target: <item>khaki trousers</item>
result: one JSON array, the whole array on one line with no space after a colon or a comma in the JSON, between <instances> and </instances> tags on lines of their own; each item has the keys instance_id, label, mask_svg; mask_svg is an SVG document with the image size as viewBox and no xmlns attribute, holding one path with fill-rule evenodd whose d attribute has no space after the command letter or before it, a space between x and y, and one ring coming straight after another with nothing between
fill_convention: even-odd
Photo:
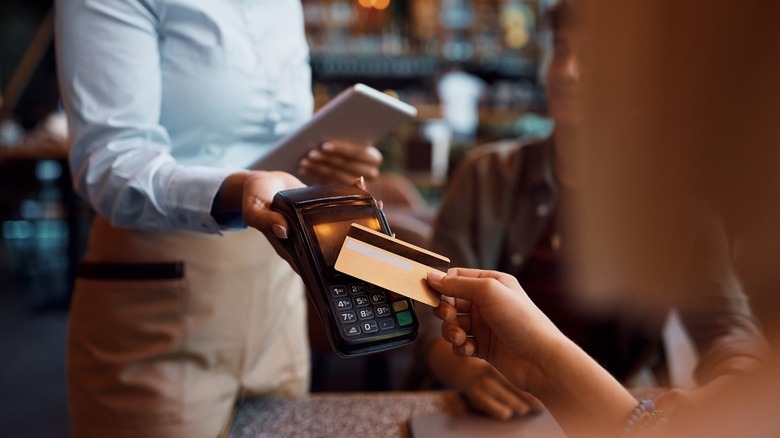
<instances>
[{"instance_id":1,"label":"khaki trousers","mask_svg":"<svg viewBox=\"0 0 780 438\"><path fill-rule=\"evenodd\" d=\"M68 376L70 413L74 437L216 437L228 421L236 398L265 394L298 395L307 391L310 368L304 288L299 278L257 230L224 233L222 237L187 232L163 233L116 229L99 217L94 223L85 262L75 286L68 333Z\"/></svg>"}]
</instances>

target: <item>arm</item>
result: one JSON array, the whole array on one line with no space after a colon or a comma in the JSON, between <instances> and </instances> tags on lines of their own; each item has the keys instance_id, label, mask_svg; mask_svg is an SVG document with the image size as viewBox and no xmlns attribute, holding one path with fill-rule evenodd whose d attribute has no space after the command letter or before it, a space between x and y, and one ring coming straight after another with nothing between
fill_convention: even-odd
<instances>
[{"instance_id":1,"label":"arm","mask_svg":"<svg viewBox=\"0 0 780 438\"><path fill-rule=\"evenodd\" d=\"M497 419L506 420L516 416L523 416L542 409L541 402L527 392L519 389L514 385L488 362L479 358L455 356L450 345L439 336L437 340L430 344L426 360L431 371L441 383L456 389L461 392L471 406L475 409Z\"/></svg>"},{"instance_id":2,"label":"arm","mask_svg":"<svg viewBox=\"0 0 780 438\"><path fill-rule=\"evenodd\" d=\"M658 401L658 407L671 417L723 392L743 374L758 369L768 354L767 344L750 309L748 299L734 271L729 255L729 248L725 231L715 216L703 214L700 228L694 239L690 256L688 283L686 289L691 292L679 300L678 311L701 356L696 368L696 377L700 387L690 390L675 389L667 392Z\"/></svg>"},{"instance_id":3,"label":"arm","mask_svg":"<svg viewBox=\"0 0 780 438\"><path fill-rule=\"evenodd\" d=\"M739 374L756 366L767 353L766 342L750 309L748 298L738 280L729 256L729 247L722 224L712 214L702 214L702 219L691 249L686 290L691 292L679 300L678 310L681 318L701 355L696 371L698 383L705 384L719 377L732 374Z\"/></svg>"},{"instance_id":4,"label":"arm","mask_svg":"<svg viewBox=\"0 0 780 438\"><path fill-rule=\"evenodd\" d=\"M432 250L448 255L454 265L477 267L485 267L497 258L503 246L487 239L503 242L502 233L495 233L495 229L502 226L503 210L509 210L510 204L507 200L513 198L512 181L516 173L514 167L508 164L515 156L516 146L511 147L487 146L466 156L451 179L437 218L432 244ZM428 373L440 383L458 390L473 408L492 417L503 420L537 411L542 408L541 403L530 394L515 387L489 363L477 358L467 358L454 356L451 348L440 336L439 325L432 315L422 315L421 320L425 325L416 348L418 361L424 364ZM485 224L485 210L491 216ZM489 230L490 236L484 235L484 230ZM509 187L495 187L502 184Z\"/></svg>"},{"instance_id":5,"label":"arm","mask_svg":"<svg viewBox=\"0 0 780 438\"><path fill-rule=\"evenodd\" d=\"M59 3L58 41L63 97L70 119L73 144L71 159L75 188L101 214L116 226L160 230L185 229L216 234L221 227L212 215L223 212L240 213L248 205L255 209L244 210L245 222L270 233L272 215L266 210L274 194L263 185L279 190L301 186L297 179L279 172L252 172L221 168L205 159L181 163L174 158L170 131L161 124L161 108L168 107L168 113L177 113L178 135L191 137L209 133L209 128L187 131L187 124L206 122L221 115L210 107L229 108L228 112L253 111L254 107L228 104L237 100L236 95L220 96L218 90L201 99L187 99L191 95L199 95L198 87L212 88L239 74L230 65L217 62L226 52L183 40L168 46L168 54L161 53L161 41L172 40L171 36L160 34L163 25L153 2L142 0L123 2L89 2L74 0ZM335 160L327 153L322 168L338 166L340 180L349 181L344 174L376 173L382 157L370 147L354 145L350 151L337 148L340 160ZM180 74L189 68L196 69L205 80L191 83L188 77L181 81L169 78L167 82L177 93L163 89L162 76ZM183 58L179 54L184 48L194 52L187 55L188 66L177 65L176 74L162 70L161 63ZM178 154L198 158L206 146L215 147L206 140L200 145L197 138ZM229 138L225 148L236 142L257 141L257 132ZM205 107L198 113L191 108L197 104ZM198 122L188 120L193 114L199 114ZM213 58L196 58L211 54Z\"/></svg>"},{"instance_id":6,"label":"arm","mask_svg":"<svg viewBox=\"0 0 780 438\"><path fill-rule=\"evenodd\" d=\"M416 357L426 371L438 382L458 390L473 408L495 418L505 420L515 416L521 416L540 409L542 405L533 396L515 387L489 363L477 358L456 357L447 343L441 338L436 320L432 315L423 313L420 318L423 325L421 336L416 345ZM437 216L432 245L433 250L447 255L455 265L479 266L481 258L479 245L473 241L479 241L479 237L474 235L478 220L479 201L477 194L482 182L479 177L475 155L470 155L463 162L450 182L444 200Z\"/></svg>"},{"instance_id":7,"label":"arm","mask_svg":"<svg viewBox=\"0 0 780 438\"><path fill-rule=\"evenodd\" d=\"M140 1L111 2L58 1L57 42L61 87L73 142L70 159L75 188L98 212L117 226L160 230L183 229L215 233L220 229L210 213L213 200L222 183L233 171L202 166L187 166L177 163L171 154L171 142L167 130L159 123L162 100L162 85L157 27L159 23L152 6Z\"/></svg>"},{"instance_id":8,"label":"arm","mask_svg":"<svg viewBox=\"0 0 780 438\"><path fill-rule=\"evenodd\" d=\"M468 235L475 226L476 219L474 215L477 205L475 194L477 178L467 158L458 168L454 176L450 180L435 221L431 249L436 252L447 255L453 264L461 266L479 266L475 247L471 244ZM439 333L437 320L428 312L422 312L420 336L415 345L415 356L424 369L440 382L461 389L459 385L441 375L439 371L447 367L438 359L447 359L439 355L430 355L429 352L442 349L434 345L443 343ZM456 370L460 362L452 356L450 363ZM450 349L445 344L445 350Z\"/></svg>"},{"instance_id":9,"label":"arm","mask_svg":"<svg viewBox=\"0 0 780 438\"><path fill-rule=\"evenodd\" d=\"M435 313L443 320L442 336L453 345L452 350L459 355L480 357L490 362L517 387L531 392L543 402L570 436L617 436L621 432L626 420L636 405L634 398L601 367L561 333L541 311L533 305L514 277L497 272L455 268L446 275L436 272L429 274L428 281L432 287L451 299L451 304L444 300Z\"/></svg>"}]
</instances>

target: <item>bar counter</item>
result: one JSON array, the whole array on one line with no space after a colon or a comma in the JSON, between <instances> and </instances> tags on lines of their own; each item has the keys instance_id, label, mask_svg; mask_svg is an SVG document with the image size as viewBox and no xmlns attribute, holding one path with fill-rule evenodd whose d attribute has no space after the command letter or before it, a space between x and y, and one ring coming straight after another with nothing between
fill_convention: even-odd
<instances>
[{"instance_id":1,"label":"bar counter","mask_svg":"<svg viewBox=\"0 0 780 438\"><path fill-rule=\"evenodd\" d=\"M244 402L238 405L229 436L233 438L280 437L413 437L440 436L445 433L447 437L489 435L493 438L505 436L524 437L561 437L565 436L548 412L504 422L493 420L483 416L469 413L465 403L456 392L445 391L407 392L317 393L298 398L264 397Z\"/></svg>"}]
</instances>

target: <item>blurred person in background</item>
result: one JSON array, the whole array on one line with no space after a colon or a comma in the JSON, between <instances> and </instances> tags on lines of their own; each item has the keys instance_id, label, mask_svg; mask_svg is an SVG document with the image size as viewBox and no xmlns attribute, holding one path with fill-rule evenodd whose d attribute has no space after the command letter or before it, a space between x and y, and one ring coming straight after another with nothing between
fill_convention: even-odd
<instances>
[{"instance_id":1,"label":"blurred person in background","mask_svg":"<svg viewBox=\"0 0 780 438\"><path fill-rule=\"evenodd\" d=\"M559 331L525 294L515 278L495 271L451 269L447 275L432 273L428 279L433 288L455 299L446 299L436 312L444 321L441 332L457 355L485 357L515 386L533 392L547 406L569 436L775 437L780 427L777 409L780 404L780 358L776 352L780 337L780 301L778 297L780 248L780 210L775 199L780 187L780 133L777 129L780 29L773 24L780 11L780 2L749 0L734 8L732 2L717 0L705 5L667 0L639 3L608 0L586 4L581 39L588 43L589 74L583 77L583 124L577 137L588 147L575 166L578 176L577 221L571 221L578 280L586 296L619 310L624 302L637 302L630 316L666 313L669 305L698 301L698 295L686 292L690 240L682 238L698 228L697 217L689 214L691 205L706 204L722 218L727 233L738 238L731 247L738 278L762 315L769 346L765 360L703 392L707 395L675 404L679 391L670 391L656 403L637 400L591 358ZM718 248L708 247L702 253L711 255Z\"/></svg>"},{"instance_id":2,"label":"blurred person in background","mask_svg":"<svg viewBox=\"0 0 780 438\"><path fill-rule=\"evenodd\" d=\"M451 180L435 225L431 249L451 258L451 265L502 271L515 276L534 304L573 342L623 384L649 384L640 379L641 372L662 366L662 330L670 308L676 307L701 356L694 373L701 390L676 394L675 401L683 402L755 366L764 354L764 341L753 318L746 296L732 269L729 244L722 225L708 209L691 210L697 229L685 238L686 273L683 293L692 298L669 303L663 312L642 312L643 300L624 300L617 306L604 308L598 299L589 299L570 275L577 267L570 264L572 223L579 219L570 213L580 193L576 167L586 152L576 140L581 133L584 116L581 107L581 39L575 38L578 2L563 0L552 5L548 15L553 34L552 54L545 81L551 116L556 124L551 138L523 141L506 141L480 147L467 156ZM422 363L436 382L460 390L473 408L496 418L506 419L535 410L539 404L535 398L516 387L489 363L477 358L457 358L440 335L434 318L422 319L428 322L416 346L417 362Z\"/></svg>"},{"instance_id":3,"label":"blurred person in background","mask_svg":"<svg viewBox=\"0 0 780 438\"><path fill-rule=\"evenodd\" d=\"M213 437L228 429L233 403L242 398L264 394L299 395L308 390L309 366L305 296L300 278L273 249L275 241L288 235L284 218L268 208L276 191L304 186L297 177L285 172L245 170L277 141L309 118L312 111L311 78L301 5L297 0L243 2L151 1L97 2L86 0L58 0L56 33L61 89L72 141L70 160L75 189L97 212L72 301L68 339L68 381L70 414L74 436L162 436ZM376 177L382 158L376 147L334 140L315 147L301 163L300 173L319 183L351 182L358 176Z\"/></svg>"}]
</instances>

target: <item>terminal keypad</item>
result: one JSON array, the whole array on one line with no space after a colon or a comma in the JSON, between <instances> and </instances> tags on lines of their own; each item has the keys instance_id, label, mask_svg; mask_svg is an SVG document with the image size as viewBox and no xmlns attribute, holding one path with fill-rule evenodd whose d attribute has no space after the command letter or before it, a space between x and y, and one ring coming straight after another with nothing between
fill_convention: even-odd
<instances>
[{"instance_id":1,"label":"terminal keypad","mask_svg":"<svg viewBox=\"0 0 780 438\"><path fill-rule=\"evenodd\" d=\"M330 285L328 289L330 305L337 316L337 320L344 337L350 339L356 339L367 338L379 334L402 330L413 324L414 318L412 312L412 307L409 299L398 294L388 291L377 286L348 276L341 276L342 283Z\"/></svg>"}]
</instances>

